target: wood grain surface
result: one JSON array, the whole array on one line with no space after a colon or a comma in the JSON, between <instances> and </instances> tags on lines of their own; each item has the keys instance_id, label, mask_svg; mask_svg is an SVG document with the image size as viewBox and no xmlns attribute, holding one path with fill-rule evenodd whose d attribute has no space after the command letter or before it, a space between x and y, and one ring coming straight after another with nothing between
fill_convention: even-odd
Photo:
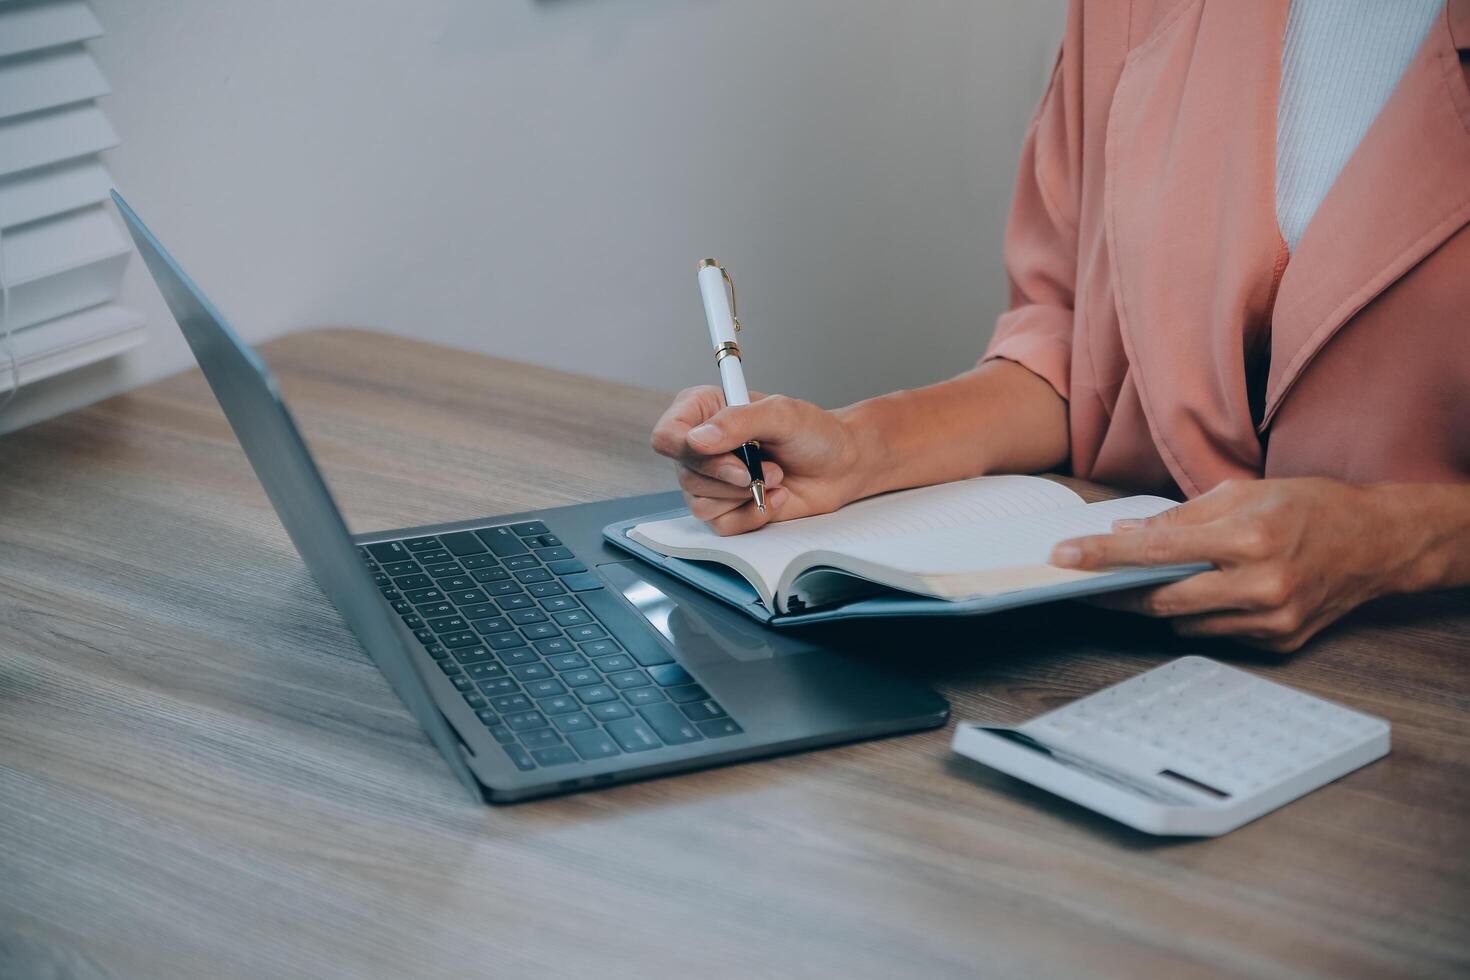
<instances>
[{"instance_id":1,"label":"wood grain surface","mask_svg":"<svg viewBox=\"0 0 1470 980\"><path fill-rule=\"evenodd\" d=\"M0 977L675 977L1466 976L1470 959L1470 593L1444 593L1375 603L1289 659L1258 659L1235 647L1176 641L1155 625L1070 604L939 626L850 635L943 689L959 717L1016 721L1189 651L1232 659L1270 677L1391 720L1392 755L1219 840L1157 841L951 755L947 729L503 808L473 805L306 575L198 372L189 372L0 440ZM444 521L672 488L671 470L647 450L647 433L667 396L376 334L328 330L277 340L264 351L355 532Z\"/></svg>"}]
</instances>

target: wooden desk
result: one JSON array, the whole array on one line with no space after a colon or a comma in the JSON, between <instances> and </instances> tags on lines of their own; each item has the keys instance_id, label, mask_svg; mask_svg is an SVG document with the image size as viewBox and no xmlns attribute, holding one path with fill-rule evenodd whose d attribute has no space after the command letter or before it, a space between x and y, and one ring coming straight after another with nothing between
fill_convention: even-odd
<instances>
[{"instance_id":1,"label":"wooden desk","mask_svg":"<svg viewBox=\"0 0 1470 980\"><path fill-rule=\"evenodd\" d=\"M512 977L721 977L1465 975L1470 958L1470 595L1444 594L1379 604L1287 662L1253 661L1263 674L1391 719L1395 746L1390 757L1219 841L1155 841L949 755L947 729L501 809L472 804L305 574L199 374L193 371L0 440L0 975ZM645 445L666 396L382 336L334 330L294 336L265 349L355 531L445 521L672 487L670 471ZM934 634L938 653L891 649L951 697L957 717L1023 718L1189 650L1242 657L1231 648L1186 645L1130 619L1069 606L985 619Z\"/></svg>"}]
</instances>

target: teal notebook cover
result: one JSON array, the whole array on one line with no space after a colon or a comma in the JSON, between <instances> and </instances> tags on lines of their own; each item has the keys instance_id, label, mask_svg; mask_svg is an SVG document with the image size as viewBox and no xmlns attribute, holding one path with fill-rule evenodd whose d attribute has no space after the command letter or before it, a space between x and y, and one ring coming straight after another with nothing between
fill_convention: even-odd
<instances>
[{"instance_id":1,"label":"teal notebook cover","mask_svg":"<svg viewBox=\"0 0 1470 980\"><path fill-rule=\"evenodd\" d=\"M1126 569L1078 581L959 601L946 600L886 589L881 594L855 599L834 606L798 612L778 613L766 607L753 587L739 574L719 563L688 560L664 556L628 537L627 530L646 522L686 516L689 511L678 509L619 521L604 527L603 534L606 541L693 587L740 610L765 625L787 627L855 618L981 615L1029 605L1175 581L1212 568L1205 564Z\"/></svg>"}]
</instances>

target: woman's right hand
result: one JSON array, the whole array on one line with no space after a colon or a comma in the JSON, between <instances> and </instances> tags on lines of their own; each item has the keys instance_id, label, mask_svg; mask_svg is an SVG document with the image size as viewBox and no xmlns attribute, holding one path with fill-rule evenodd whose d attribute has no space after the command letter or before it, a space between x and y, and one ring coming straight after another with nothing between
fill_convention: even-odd
<instances>
[{"instance_id":1,"label":"woman's right hand","mask_svg":"<svg viewBox=\"0 0 1470 980\"><path fill-rule=\"evenodd\" d=\"M751 405L727 408L719 387L701 386L682 391L656 425L651 439L654 451L675 460L680 485L692 514L723 536L743 533L769 523L833 511L862 495L859 471L860 456L855 435L838 414L804 401L778 395L753 395ZM745 467L731 451L753 438L762 445L767 491L767 513L761 514L753 504Z\"/></svg>"}]
</instances>

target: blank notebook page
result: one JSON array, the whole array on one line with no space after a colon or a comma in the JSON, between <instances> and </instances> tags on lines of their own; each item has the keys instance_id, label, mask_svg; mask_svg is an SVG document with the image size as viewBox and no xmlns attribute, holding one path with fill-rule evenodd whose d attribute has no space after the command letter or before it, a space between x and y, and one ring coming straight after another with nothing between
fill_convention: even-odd
<instances>
[{"instance_id":1,"label":"blank notebook page","mask_svg":"<svg viewBox=\"0 0 1470 980\"><path fill-rule=\"evenodd\" d=\"M944 531L929 531L896 539L874 540L827 550L918 575L936 575L1049 564L1051 551L1056 544L1071 537L1109 533L1115 519L1150 517L1176 506L1176 502L1158 497L1137 496L1037 513L1006 519L996 519Z\"/></svg>"},{"instance_id":2,"label":"blank notebook page","mask_svg":"<svg viewBox=\"0 0 1470 980\"><path fill-rule=\"evenodd\" d=\"M647 542L664 547L725 552L740 556L774 587L786 565L802 552L820 549L846 551L870 543L932 532L949 532L983 522L988 526L998 519L1038 513L1081 504L1081 498L1063 485L1036 477L991 476L897 492L855 502L834 513L772 524L744 535L721 537L692 516L642 524L635 529Z\"/></svg>"}]
</instances>

